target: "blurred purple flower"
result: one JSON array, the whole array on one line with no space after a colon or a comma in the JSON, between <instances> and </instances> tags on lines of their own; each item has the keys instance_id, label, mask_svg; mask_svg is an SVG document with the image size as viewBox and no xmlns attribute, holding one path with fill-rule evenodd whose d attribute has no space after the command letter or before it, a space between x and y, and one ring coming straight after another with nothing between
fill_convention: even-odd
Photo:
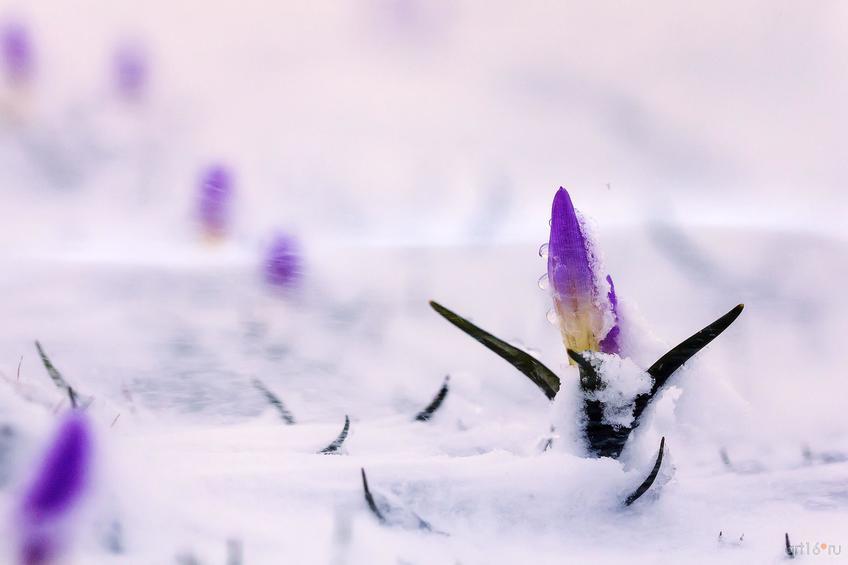
<instances>
[{"instance_id":1,"label":"blurred purple flower","mask_svg":"<svg viewBox=\"0 0 848 565\"><path fill-rule=\"evenodd\" d=\"M25 565L38 565L51 562L61 549L62 541L59 537L63 520L78 504L88 484L93 448L93 439L88 420L83 412L74 410L69 413L62 422L33 481L25 493L20 509L20 564Z\"/></svg>"},{"instance_id":2,"label":"blurred purple flower","mask_svg":"<svg viewBox=\"0 0 848 565\"><path fill-rule=\"evenodd\" d=\"M616 313L617 300L609 278L610 290L607 296L602 295L596 271L598 263L577 212L574 207L569 194L564 188L560 187L555 196L552 207L551 229L548 250L548 274L560 327L566 347L576 351L592 350L613 353L618 352Z\"/></svg>"},{"instance_id":3,"label":"blurred purple flower","mask_svg":"<svg viewBox=\"0 0 848 565\"><path fill-rule=\"evenodd\" d=\"M277 234L268 250L265 262L265 279L272 286L283 288L293 288L299 283L302 273L302 260L299 245L296 239L286 234Z\"/></svg>"},{"instance_id":4,"label":"blurred purple flower","mask_svg":"<svg viewBox=\"0 0 848 565\"><path fill-rule=\"evenodd\" d=\"M0 45L2 45L2 56L5 73L8 79L13 83L19 84L27 82L32 76L34 71L34 56L28 29L21 22L11 21L4 24L0 33Z\"/></svg>"},{"instance_id":5,"label":"blurred purple flower","mask_svg":"<svg viewBox=\"0 0 848 565\"><path fill-rule=\"evenodd\" d=\"M215 164L205 169L200 180L198 210L198 216L202 227L207 236L214 237L222 237L226 232L229 226L231 202L233 197L233 180L231 171L226 167L220 164Z\"/></svg>"},{"instance_id":6,"label":"blurred purple flower","mask_svg":"<svg viewBox=\"0 0 848 565\"><path fill-rule=\"evenodd\" d=\"M119 46L114 55L113 66L115 85L119 94L127 100L137 100L143 97L147 83L148 73L148 58L143 48L135 44L128 43Z\"/></svg>"}]
</instances>

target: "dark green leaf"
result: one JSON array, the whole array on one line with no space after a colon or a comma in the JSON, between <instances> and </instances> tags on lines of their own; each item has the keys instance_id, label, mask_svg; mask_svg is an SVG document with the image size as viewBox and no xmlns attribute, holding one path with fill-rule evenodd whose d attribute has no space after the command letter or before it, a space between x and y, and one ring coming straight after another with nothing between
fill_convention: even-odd
<instances>
[{"instance_id":1,"label":"dark green leaf","mask_svg":"<svg viewBox=\"0 0 848 565\"><path fill-rule=\"evenodd\" d=\"M282 419L286 424L291 425L295 423L295 420L292 414L285 406L283 402L260 381L257 379L253 379L252 383L256 389L260 391L269 403L276 408Z\"/></svg>"},{"instance_id":2,"label":"dark green leaf","mask_svg":"<svg viewBox=\"0 0 848 565\"><path fill-rule=\"evenodd\" d=\"M449 391L449 383L450 377L448 374L444 380L443 384L438 393L427 407L417 414L415 421L425 422L429 420L442 404Z\"/></svg>"},{"instance_id":3,"label":"dark green leaf","mask_svg":"<svg viewBox=\"0 0 848 565\"><path fill-rule=\"evenodd\" d=\"M494 336L462 317L442 306L434 301L430 301L431 307L438 313L454 325L511 364L541 389L548 399L553 399L560 388L560 381L556 374L539 361L527 353Z\"/></svg>"},{"instance_id":4,"label":"dark green leaf","mask_svg":"<svg viewBox=\"0 0 848 565\"><path fill-rule=\"evenodd\" d=\"M39 341L35 341L35 345L44 366L50 378L58 388L67 392L72 407L77 409L78 403L77 392L70 386L61 374L55 367L47 356Z\"/></svg>"},{"instance_id":5,"label":"dark green leaf","mask_svg":"<svg viewBox=\"0 0 848 565\"><path fill-rule=\"evenodd\" d=\"M616 427L606 423L604 416L604 405L599 401L584 397L584 406L585 421L584 428L589 451L596 456L618 458L624 447L632 428L623 426ZM586 354L590 352L576 352L570 349L566 351L570 357L577 364L580 375L581 390L585 393L590 393L600 389L605 385L591 359Z\"/></svg>"},{"instance_id":6,"label":"dark green leaf","mask_svg":"<svg viewBox=\"0 0 848 565\"><path fill-rule=\"evenodd\" d=\"M625 503L626 507L630 505L643 495L653 484L657 476L660 469L663 457L665 437L664 436L661 440L659 451L654 467L648 476L638 488L626 498Z\"/></svg>"},{"instance_id":7,"label":"dark green leaf","mask_svg":"<svg viewBox=\"0 0 848 565\"><path fill-rule=\"evenodd\" d=\"M635 428L641 414L659 390L668 380L673 373L692 357L730 326L741 313L744 308L744 304L739 304L717 320L671 349L650 367L647 372L653 379L653 384L650 393L638 397L635 402L634 412Z\"/></svg>"},{"instance_id":8,"label":"dark green leaf","mask_svg":"<svg viewBox=\"0 0 848 565\"><path fill-rule=\"evenodd\" d=\"M340 448L344 442L348 434L350 425L349 417L346 414L345 418L345 422L342 430L335 440L330 444L318 453L325 454L332 454L337 453Z\"/></svg>"},{"instance_id":9,"label":"dark green leaf","mask_svg":"<svg viewBox=\"0 0 848 565\"><path fill-rule=\"evenodd\" d=\"M430 524L415 513L409 510L399 507L391 506L386 499L378 494L380 501L378 504L370 490L365 473L364 468L361 471L364 495L369 508L377 518L381 524L388 526L395 526L410 529L418 529L437 534L446 535L446 533L434 529Z\"/></svg>"},{"instance_id":10,"label":"dark green leaf","mask_svg":"<svg viewBox=\"0 0 848 565\"><path fill-rule=\"evenodd\" d=\"M369 508L381 524L385 524L386 520L378 508L376 503L370 490L364 468L361 468L361 474L363 486L364 496Z\"/></svg>"}]
</instances>

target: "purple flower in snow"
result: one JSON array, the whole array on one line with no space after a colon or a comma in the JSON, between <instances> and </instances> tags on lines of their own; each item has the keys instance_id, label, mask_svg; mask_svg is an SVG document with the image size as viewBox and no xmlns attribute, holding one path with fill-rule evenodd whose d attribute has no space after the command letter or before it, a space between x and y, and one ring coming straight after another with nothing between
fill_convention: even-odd
<instances>
[{"instance_id":1,"label":"purple flower in snow","mask_svg":"<svg viewBox=\"0 0 848 565\"><path fill-rule=\"evenodd\" d=\"M610 290L606 294L597 273L599 265L584 227L567 191L561 187L554 196L548 256L548 276L560 327L566 347L576 351L587 350L618 354L618 337L617 302L611 278L605 278Z\"/></svg>"},{"instance_id":2,"label":"purple flower in snow","mask_svg":"<svg viewBox=\"0 0 848 565\"><path fill-rule=\"evenodd\" d=\"M5 74L11 83L18 84L26 83L32 76L34 72L34 56L29 33L26 27L19 22L11 21L5 24L0 32L0 47L2 47L2 57Z\"/></svg>"},{"instance_id":3,"label":"purple flower in snow","mask_svg":"<svg viewBox=\"0 0 848 565\"><path fill-rule=\"evenodd\" d=\"M231 203L233 196L233 179L231 171L226 167L220 164L216 164L205 169L200 180L198 210L198 216L202 227L207 236L214 238L218 238L225 235L229 226L231 211Z\"/></svg>"},{"instance_id":4,"label":"purple flower in snow","mask_svg":"<svg viewBox=\"0 0 848 565\"><path fill-rule=\"evenodd\" d=\"M293 288L299 283L302 272L302 262L299 245L296 239L286 234L278 234L271 243L267 253L264 268L266 281L273 286L281 288Z\"/></svg>"},{"instance_id":5,"label":"purple flower in snow","mask_svg":"<svg viewBox=\"0 0 848 565\"><path fill-rule=\"evenodd\" d=\"M608 298L609 310L612 316L613 325L609 330L604 338L600 342L600 350L604 353L615 354L619 354L619 337L620 331L618 311L618 302L613 281L610 275L607 275L606 280L610 287L607 297Z\"/></svg>"},{"instance_id":6,"label":"purple flower in snow","mask_svg":"<svg viewBox=\"0 0 848 565\"><path fill-rule=\"evenodd\" d=\"M119 46L115 53L113 61L113 69L115 86L119 94L124 98L130 100L139 100L144 96L148 75L148 59L146 53L142 47L135 44L128 43Z\"/></svg>"},{"instance_id":7,"label":"purple flower in snow","mask_svg":"<svg viewBox=\"0 0 848 565\"><path fill-rule=\"evenodd\" d=\"M69 413L62 422L33 481L26 490L20 509L20 531L19 560L22 565L38 565L50 563L60 551L62 544L61 533L65 519L78 504L87 487L92 460L93 440L88 420L83 412L74 410Z\"/></svg>"}]
</instances>

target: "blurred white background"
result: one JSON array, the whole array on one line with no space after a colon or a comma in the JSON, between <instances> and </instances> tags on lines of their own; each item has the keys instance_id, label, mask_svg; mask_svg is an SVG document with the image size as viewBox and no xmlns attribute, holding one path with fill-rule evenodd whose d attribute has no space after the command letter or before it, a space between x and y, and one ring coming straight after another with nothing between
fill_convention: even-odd
<instances>
[{"instance_id":1,"label":"blurred white background","mask_svg":"<svg viewBox=\"0 0 848 565\"><path fill-rule=\"evenodd\" d=\"M290 226L312 239L325 238L387 243L440 244L539 240L553 190L561 184L578 193L582 208L602 224L636 224L669 213L685 224L755 225L844 235L845 167L841 152L847 114L848 9L843 2L713 2L695 7L672 2L458 2L399 0L318 3L272 2L177 2L30 2L7 5L0 12L29 25L37 58L37 75L26 102L24 127L51 163L49 174L29 156L4 151L2 196L6 227L0 240L6 249L49 242L48 223L62 233L60 245L124 232L150 239L179 237L190 215L196 171L210 159L223 159L237 169L239 232L252 238L279 224ZM120 107L112 97L111 59L116 46L129 41L143 45L150 58L150 96L135 108ZM134 177L127 172L127 160L138 169ZM5 142L17 142L7 126Z\"/></svg>"}]
</instances>

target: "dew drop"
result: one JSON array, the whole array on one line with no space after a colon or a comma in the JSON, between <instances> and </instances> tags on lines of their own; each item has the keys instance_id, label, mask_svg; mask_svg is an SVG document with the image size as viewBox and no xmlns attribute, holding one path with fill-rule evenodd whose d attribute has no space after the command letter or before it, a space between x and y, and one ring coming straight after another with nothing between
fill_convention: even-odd
<instances>
[{"instance_id":1,"label":"dew drop","mask_svg":"<svg viewBox=\"0 0 848 565\"><path fill-rule=\"evenodd\" d=\"M538 280L537 283L540 289L543 290L547 290L549 287L549 278L547 273L541 275Z\"/></svg>"},{"instance_id":2,"label":"dew drop","mask_svg":"<svg viewBox=\"0 0 848 565\"><path fill-rule=\"evenodd\" d=\"M543 258L547 258L548 256L549 243L544 243L539 247L538 252L539 256Z\"/></svg>"},{"instance_id":3,"label":"dew drop","mask_svg":"<svg viewBox=\"0 0 848 565\"><path fill-rule=\"evenodd\" d=\"M549 323L553 325L558 325L559 321L559 317L555 309L556 308L552 308L547 311L546 317Z\"/></svg>"}]
</instances>

